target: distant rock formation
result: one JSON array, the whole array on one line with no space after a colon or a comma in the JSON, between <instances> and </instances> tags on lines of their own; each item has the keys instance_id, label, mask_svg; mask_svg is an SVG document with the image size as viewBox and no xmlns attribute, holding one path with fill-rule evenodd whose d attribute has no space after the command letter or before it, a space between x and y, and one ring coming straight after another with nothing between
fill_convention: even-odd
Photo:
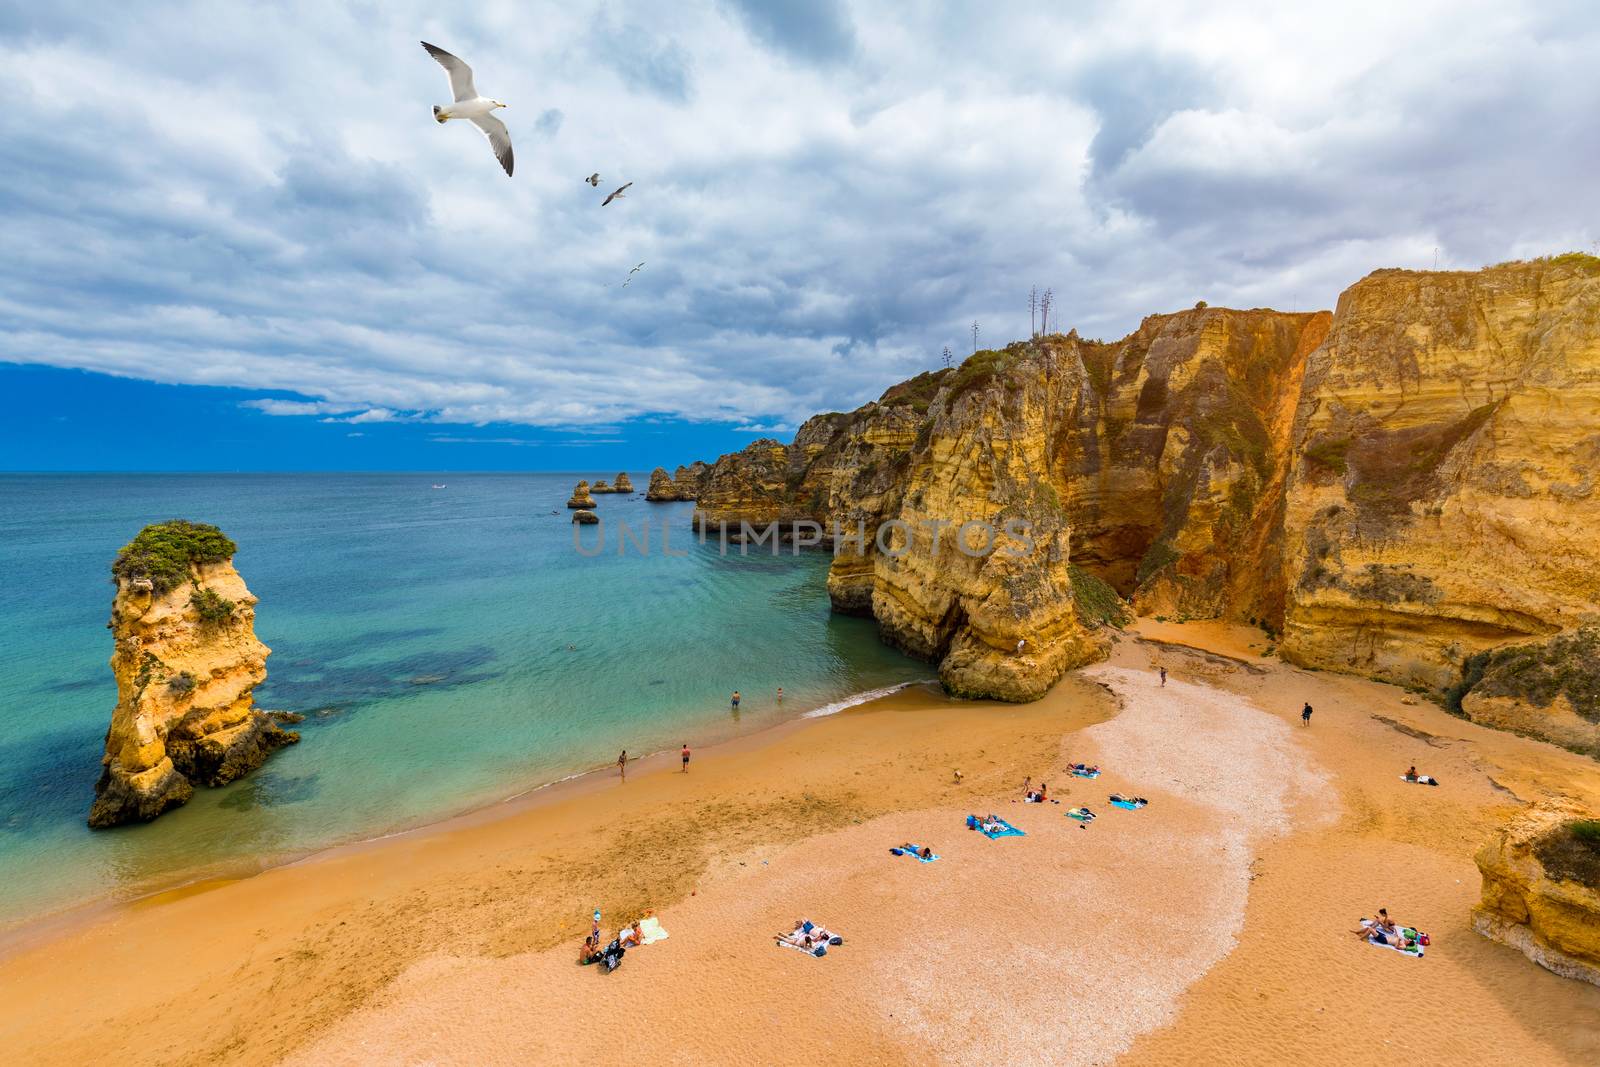
<instances>
[{"instance_id":1,"label":"distant rock formation","mask_svg":"<svg viewBox=\"0 0 1600 1067\"><path fill-rule=\"evenodd\" d=\"M589 483L585 480L577 483L567 504L568 509L592 509L597 506L591 494Z\"/></svg>"},{"instance_id":2,"label":"distant rock formation","mask_svg":"<svg viewBox=\"0 0 1600 1067\"><path fill-rule=\"evenodd\" d=\"M1470 272L1377 271L1348 289L1334 314L1200 307L1146 318L1134 333L1113 343L1055 334L972 355L958 369L920 374L853 412L813 416L787 445L767 438L718 459L696 486L695 525L736 539L771 523L786 537L812 521L866 545L834 559L828 587L835 610L876 617L883 639L940 664L947 687L966 694L1025 700L1103 645L1095 627L1117 618L1125 601L1142 615L1230 619L1262 626L1292 662L1364 674L1416 687L1468 715L1584 748L1600 731L1599 632L1600 406L1600 258L1573 254ZM1046 556L978 564L948 556L955 523L1025 520L1053 545ZM682 481L655 470L650 499L684 499ZM911 552L902 554L900 526L891 527L892 556L871 535L890 521L912 528Z\"/></svg>"},{"instance_id":3,"label":"distant rock formation","mask_svg":"<svg viewBox=\"0 0 1600 1067\"><path fill-rule=\"evenodd\" d=\"M627 472L619 472L613 482L613 491L619 493L633 493L635 489Z\"/></svg>"},{"instance_id":4,"label":"distant rock formation","mask_svg":"<svg viewBox=\"0 0 1600 1067\"><path fill-rule=\"evenodd\" d=\"M1482 875L1482 899L1473 912L1474 929L1488 938L1511 946L1554 973L1600 985L1600 821L1570 802L1562 801L1532 807L1515 817L1474 857Z\"/></svg>"},{"instance_id":5,"label":"distant rock formation","mask_svg":"<svg viewBox=\"0 0 1600 1067\"><path fill-rule=\"evenodd\" d=\"M608 494L616 492L603 478L595 482L591 488L591 493L600 494Z\"/></svg>"},{"instance_id":6,"label":"distant rock formation","mask_svg":"<svg viewBox=\"0 0 1600 1067\"><path fill-rule=\"evenodd\" d=\"M689 465L677 467L675 475L669 475L664 468L658 467L653 470L646 495L647 500L659 502L696 500L710 473L711 467L700 460Z\"/></svg>"},{"instance_id":7,"label":"distant rock formation","mask_svg":"<svg viewBox=\"0 0 1600 1067\"><path fill-rule=\"evenodd\" d=\"M571 522L575 524L596 524L600 521L595 511L584 509L580 509L572 512Z\"/></svg>"},{"instance_id":8,"label":"distant rock formation","mask_svg":"<svg viewBox=\"0 0 1600 1067\"><path fill-rule=\"evenodd\" d=\"M235 546L216 527L176 520L146 527L119 555L112 568L117 584L110 625L115 643L111 665L119 690L88 825L98 828L152 819L191 798L195 782L207 786L224 785L258 767L274 749L300 739L253 705L253 691L266 677L265 660L270 651L253 634L255 599L231 564Z\"/></svg>"}]
</instances>

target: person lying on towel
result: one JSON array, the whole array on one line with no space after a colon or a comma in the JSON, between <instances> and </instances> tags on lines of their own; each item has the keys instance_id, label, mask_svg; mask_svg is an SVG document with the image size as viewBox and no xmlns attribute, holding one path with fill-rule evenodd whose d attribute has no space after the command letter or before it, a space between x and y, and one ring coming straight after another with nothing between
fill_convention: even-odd
<instances>
[{"instance_id":1,"label":"person lying on towel","mask_svg":"<svg viewBox=\"0 0 1600 1067\"><path fill-rule=\"evenodd\" d=\"M842 944L842 938L821 927L803 919L796 921L793 931L789 934L775 935L775 939L781 943L788 944L806 951L811 951L821 945Z\"/></svg>"},{"instance_id":2,"label":"person lying on towel","mask_svg":"<svg viewBox=\"0 0 1600 1067\"><path fill-rule=\"evenodd\" d=\"M1091 766L1083 763L1073 763L1070 768L1073 772L1078 773L1089 774L1098 773L1099 770L1098 765Z\"/></svg>"},{"instance_id":3,"label":"person lying on towel","mask_svg":"<svg viewBox=\"0 0 1600 1067\"><path fill-rule=\"evenodd\" d=\"M1119 793L1115 793L1110 795L1108 799L1113 802L1130 803L1141 807L1147 805L1148 801L1142 797L1135 797L1127 796Z\"/></svg>"},{"instance_id":4,"label":"person lying on towel","mask_svg":"<svg viewBox=\"0 0 1600 1067\"><path fill-rule=\"evenodd\" d=\"M1404 950L1410 948L1413 943L1409 942L1403 932L1389 916L1385 908L1379 908L1377 920L1362 920L1358 930L1351 932L1360 938L1381 945L1386 945Z\"/></svg>"},{"instance_id":5,"label":"person lying on towel","mask_svg":"<svg viewBox=\"0 0 1600 1067\"><path fill-rule=\"evenodd\" d=\"M1047 783L1041 782L1040 787L1036 790L1027 790L1025 793L1025 802L1030 803L1044 803L1047 799Z\"/></svg>"},{"instance_id":6,"label":"person lying on towel","mask_svg":"<svg viewBox=\"0 0 1600 1067\"><path fill-rule=\"evenodd\" d=\"M907 842L897 847L903 853L911 853L924 860L931 859L933 855L931 848L926 846L919 847L912 843Z\"/></svg>"}]
</instances>

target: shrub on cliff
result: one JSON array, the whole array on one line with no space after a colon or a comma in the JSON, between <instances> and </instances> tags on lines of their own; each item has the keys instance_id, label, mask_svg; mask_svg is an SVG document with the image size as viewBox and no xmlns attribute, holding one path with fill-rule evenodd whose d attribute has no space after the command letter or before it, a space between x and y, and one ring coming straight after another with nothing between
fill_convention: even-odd
<instances>
[{"instance_id":1,"label":"shrub on cliff","mask_svg":"<svg viewBox=\"0 0 1600 1067\"><path fill-rule=\"evenodd\" d=\"M152 584L155 595L160 596L188 580L193 566L227 561L236 553L236 545L215 526L178 519L147 526L119 552L112 566L113 577L123 580L148 579Z\"/></svg>"},{"instance_id":2,"label":"shrub on cliff","mask_svg":"<svg viewBox=\"0 0 1600 1067\"><path fill-rule=\"evenodd\" d=\"M1544 868L1546 875L1555 880L1575 882L1593 889L1600 889L1600 819L1578 819L1566 822L1540 839L1534 847L1534 854Z\"/></svg>"},{"instance_id":3,"label":"shrub on cliff","mask_svg":"<svg viewBox=\"0 0 1600 1067\"><path fill-rule=\"evenodd\" d=\"M1461 702L1468 693L1521 700L1540 707L1548 707L1560 696L1565 696L1577 714L1590 722L1600 722L1600 627L1586 627L1558 635L1541 644L1514 645L1475 654L1464 661L1462 679L1446 693L1446 705L1452 710L1461 711Z\"/></svg>"},{"instance_id":4,"label":"shrub on cliff","mask_svg":"<svg viewBox=\"0 0 1600 1067\"><path fill-rule=\"evenodd\" d=\"M211 589L201 587L191 596L190 605L195 611L200 622L205 625L220 625L233 621L236 603L221 596Z\"/></svg>"},{"instance_id":5,"label":"shrub on cliff","mask_svg":"<svg viewBox=\"0 0 1600 1067\"><path fill-rule=\"evenodd\" d=\"M1123 601L1110 585L1074 564L1069 564L1069 572L1075 604L1080 620L1089 625L1107 624L1120 628L1126 625L1130 620Z\"/></svg>"}]
</instances>

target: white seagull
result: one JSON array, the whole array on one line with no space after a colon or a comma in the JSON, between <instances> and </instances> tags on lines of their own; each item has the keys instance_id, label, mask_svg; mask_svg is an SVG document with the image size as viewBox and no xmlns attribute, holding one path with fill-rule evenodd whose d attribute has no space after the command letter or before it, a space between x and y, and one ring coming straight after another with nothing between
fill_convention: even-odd
<instances>
[{"instance_id":1,"label":"white seagull","mask_svg":"<svg viewBox=\"0 0 1600 1067\"><path fill-rule=\"evenodd\" d=\"M436 105L432 109L436 121L442 124L451 119L465 119L470 121L485 133L497 158L509 177L513 171L513 151L507 127L491 113L496 109L508 107L504 102L480 96L475 88L471 68L457 57L423 40L422 47L447 71L453 95L453 103L443 107Z\"/></svg>"},{"instance_id":2,"label":"white seagull","mask_svg":"<svg viewBox=\"0 0 1600 1067\"><path fill-rule=\"evenodd\" d=\"M626 183L608 195L602 203L602 207L610 204L613 200L626 197L624 191L634 183L630 181Z\"/></svg>"}]
</instances>

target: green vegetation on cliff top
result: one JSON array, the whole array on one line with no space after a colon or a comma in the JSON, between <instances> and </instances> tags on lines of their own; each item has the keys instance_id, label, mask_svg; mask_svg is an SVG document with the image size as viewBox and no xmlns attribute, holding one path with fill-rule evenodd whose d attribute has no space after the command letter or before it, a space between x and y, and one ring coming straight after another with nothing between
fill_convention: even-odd
<instances>
[{"instance_id":1,"label":"green vegetation on cliff top","mask_svg":"<svg viewBox=\"0 0 1600 1067\"><path fill-rule=\"evenodd\" d=\"M1578 819L1567 822L1535 842L1533 851L1548 876L1558 881L1570 881L1595 889L1600 889L1600 820Z\"/></svg>"},{"instance_id":2,"label":"green vegetation on cliff top","mask_svg":"<svg viewBox=\"0 0 1600 1067\"><path fill-rule=\"evenodd\" d=\"M1069 574L1073 592L1075 606L1080 620L1089 625L1107 624L1120 628L1126 625L1130 620L1126 605L1110 585L1074 564L1069 564Z\"/></svg>"},{"instance_id":3,"label":"green vegetation on cliff top","mask_svg":"<svg viewBox=\"0 0 1600 1067\"><path fill-rule=\"evenodd\" d=\"M113 577L122 580L149 579L158 597L189 580L192 566L223 562L233 557L237 546L214 525L176 519L147 526L119 552L112 566Z\"/></svg>"}]
</instances>

